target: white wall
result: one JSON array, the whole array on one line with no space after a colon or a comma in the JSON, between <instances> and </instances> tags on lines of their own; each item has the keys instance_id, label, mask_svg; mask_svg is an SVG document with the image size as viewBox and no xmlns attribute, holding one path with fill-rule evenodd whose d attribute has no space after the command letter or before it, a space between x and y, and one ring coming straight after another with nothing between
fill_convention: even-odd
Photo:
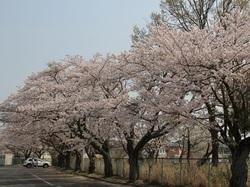
<instances>
[{"instance_id":1,"label":"white wall","mask_svg":"<svg viewBox=\"0 0 250 187\"><path fill-rule=\"evenodd\" d=\"M5 154L5 165L7 166L8 165L12 165L13 154Z\"/></svg>"}]
</instances>

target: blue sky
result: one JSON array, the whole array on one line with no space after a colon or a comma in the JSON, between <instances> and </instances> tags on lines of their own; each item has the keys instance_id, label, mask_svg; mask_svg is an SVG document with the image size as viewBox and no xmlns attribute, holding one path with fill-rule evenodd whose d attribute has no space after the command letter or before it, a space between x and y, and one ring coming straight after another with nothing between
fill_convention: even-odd
<instances>
[{"instance_id":1,"label":"blue sky","mask_svg":"<svg viewBox=\"0 0 250 187\"><path fill-rule=\"evenodd\" d=\"M0 101L6 99L10 94L15 92L18 86L21 86L26 77L33 72L36 72L45 68L47 63L56 60L61 59L66 55L74 55L78 54L83 56L89 58L98 52L104 54L109 53L117 53L121 51L129 49L132 30L134 25L145 26L150 20L150 14L159 10L159 6L160 0L0 0Z\"/></svg>"}]
</instances>

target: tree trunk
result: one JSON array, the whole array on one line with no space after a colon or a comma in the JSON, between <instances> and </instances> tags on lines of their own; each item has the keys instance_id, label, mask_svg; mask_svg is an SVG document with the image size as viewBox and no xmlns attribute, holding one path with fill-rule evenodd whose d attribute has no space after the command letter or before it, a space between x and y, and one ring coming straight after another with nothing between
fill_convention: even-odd
<instances>
[{"instance_id":1,"label":"tree trunk","mask_svg":"<svg viewBox=\"0 0 250 187\"><path fill-rule=\"evenodd\" d=\"M60 153L59 153L57 157L57 166L63 168L64 166L64 155Z\"/></svg>"},{"instance_id":2,"label":"tree trunk","mask_svg":"<svg viewBox=\"0 0 250 187\"><path fill-rule=\"evenodd\" d=\"M129 156L129 182L134 182L134 181L139 179L139 167L138 158L138 154L132 153L130 153Z\"/></svg>"},{"instance_id":3,"label":"tree trunk","mask_svg":"<svg viewBox=\"0 0 250 187\"><path fill-rule=\"evenodd\" d=\"M104 165L104 173L105 177L109 177L113 176L112 162L111 158L109 154L103 154L102 157L103 155Z\"/></svg>"},{"instance_id":4,"label":"tree trunk","mask_svg":"<svg viewBox=\"0 0 250 187\"><path fill-rule=\"evenodd\" d=\"M102 149L100 151L102 152L100 152L103 157L104 163L104 173L105 177L109 177L113 176L113 170L111 157L110 155L109 140L105 140L103 144L102 145Z\"/></svg>"},{"instance_id":5,"label":"tree trunk","mask_svg":"<svg viewBox=\"0 0 250 187\"><path fill-rule=\"evenodd\" d=\"M41 159L41 158L43 154L43 152L35 152L36 156Z\"/></svg>"},{"instance_id":6,"label":"tree trunk","mask_svg":"<svg viewBox=\"0 0 250 187\"><path fill-rule=\"evenodd\" d=\"M41 160L42 154L37 154L38 158L40 158Z\"/></svg>"},{"instance_id":7,"label":"tree trunk","mask_svg":"<svg viewBox=\"0 0 250 187\"><path fill-rule=\"evenodd\" d=\"M239 146L239 148L234 148L236 149L232 150L231 149L232 155L231 171L232 175L230 181L230 187L246 187L247 180L248 174L248 168L247 161L249 153L249 147L247 146Z\"/></svg>"},{"instance_id":8,"label":"tree trunk","mask_svg":"<svg viewBox=\"0 0 250 187\"><path fill-rule=\"evenodd\" d=\"M219 156L218 157L219 151L219 147L218 134L218 130L214 129L215 128L210 128L209 131L211 135L212 147L211 153L212 155L212 165L214 166L218 166L218 162ZM215 111L215 106L212 102L211 104L207 103L206 104L209 115L209 122L211 126L214 126L215 122L216 124Z\"/></svg>"},{"instance_id":9,"label":"tree trunk","mask_svg":"<svg viewBox=\"0 0 250 187\"><path fill-rule=\"evenodd\" d=\"M24 155L26 161L30 156L31 155L25 155L27 154Z\"/></svg>"},{"instance_id":10,"label":"tree trunk","mask_svg":"<svg viewBox=\"0 0 250 187\"><path fill-rule=\"evenodd\" d=\"M190 165L191 151L191 145L190 134L190 130L188 127L187 132L187 161L189 167Z\"/></svg>"},{"instance_id":11,"label":"tree trunk","mask_svg":"<svg viewBox=\"0 0 250 187\"><path fill-rule=\"evenodd\" d=\"M111 161L109 146L109 140L107 140L109 139L105 140L103 144L101 144L101 146L94 142L90 142L92 143L90 144L97 152L103 156L104 164L104 175L105 177L109 177L113 176L112 159Z\"/></svg>"},{"instance_id":12,"label":"tree trunk","mask_svg":"<svg viewBox=\"0 0 250 187\"><path fill-rule=\"evenodd\" d=\"M76 171L80 171L81 169L81 154L77 151L75 151L75 155L76 157L74 170Z\"/></svg>"},{"instance_id":13,"label":"tree trunk","mask_svg":"<svg viewBox=\"0 0 250 187\"><path fill-rule=\"evenodd\" d=\"M25 150L24 153L25 160L29 158L32 152L29 150Z\"/></svg>"},{"instance_id":14,"label":"tree trunk","mask_svg":"<svg viewBox=\"0 0 250 187\"><path fill-rule=\"evenodd\" d=\"M219 154L219 146L218 135L218 131L214 129L210 129L209 131L210 131L212 143L212 148L211 152L212 156L212 166L218 166Z\"/></svg>"},{"instance_id":15,"label":"tree trunk","mask_svg":"<svg viewBox=\"0 0 250 187\"><path fill-rule=\"evenodd\" d=\"M130 139L127 139L127 151L129 158L129 182L134 182L134 181L139 179L139 165L138 161L139 157L139 150L141 149L137 149L135 150L134 144L134 140L132 138L128 138ZM134 135L133 133L132 136L130 137L134 137L133 135Z\"/></svg>"},{"instance_id":16,"label":"tree trunk","mask_svg":"<svg viewBox=\"0 0 250 187\"><path fill-rule=\"evenodd\" d=\"M90 146L86 146L85 149L85 151L89 159L89 164L88 173L90 173L90 174L95 172L95 152L92 146L88 145Z\"/></svg>"},{"instance_id":17,"label":"tree trunk","mask_svg":"<svg viewBox=\"0 0 250 187\"><path fill-rule=\"evenodd\" d=\"M57 153L53 151L49 151L49 152L51 156L52 161L51 159L52 163L53 166L58 166L57 162L58 164L58 153Z\"/></svg>"},{"instance_id":18,"label":"tree trunk","mask_svg":"<svg viewBox=\"0 0 250 187\"><path fill-rule=\"evenodd\" d=\"M203 165L207 162L209 158L212 153L212 151L209 151L210 147L210 146L209 142L206 150L206 152L202 157L202 158L197 161L197 166L199 167Z\"/></svg>"},{"instance_id":19,"label":"tree trunk","mask_svg":"<svg viewBox=\"0 0 250 187\"><path fill-rule=\"evenodd\" d=\"M89 166L88 171L90 174L95 172L95 155L91 155L89 158Z\"/></svg>"},{"instance_id":20,"label":"tree trunk","mask_svg":"<svg viewBox=\"0 0 250 187\"><path fill-rule=\"evenodd\" d=\"M65 158L65 169L70 169L70 162L71 152L67 152Z\"/></svg>"}]
</instances>

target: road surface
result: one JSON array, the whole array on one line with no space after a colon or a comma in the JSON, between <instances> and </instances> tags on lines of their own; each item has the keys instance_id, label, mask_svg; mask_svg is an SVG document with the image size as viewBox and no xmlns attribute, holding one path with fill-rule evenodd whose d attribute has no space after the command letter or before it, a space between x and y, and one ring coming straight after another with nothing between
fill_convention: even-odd
<instances>
[{"instance_id":1,"label":"road surface","mask_svg":"<svg viewBox=\"0 0 250 187\"><path fill-rule=\"evenodd\" d=\"M74 176L70 174L67 174L57 171L53 168L34 168L30 169L23 167L4 167L0 168L0 187L130 187L132 186L114 184L110 184L105 182L95 180L80 176Z\"/></svg>"}]
</instances>

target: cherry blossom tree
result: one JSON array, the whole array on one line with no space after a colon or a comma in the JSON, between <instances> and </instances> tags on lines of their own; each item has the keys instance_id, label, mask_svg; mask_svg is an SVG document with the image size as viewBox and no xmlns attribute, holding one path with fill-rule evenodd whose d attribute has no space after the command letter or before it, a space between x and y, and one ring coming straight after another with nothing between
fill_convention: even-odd
<instances>
[{"instance_id":1,"label":"cherry blossom tree","mask_svg":"<svg viewBox=\"0 0 250 187\"><path fill-rule=\"evenodd\" d=\"M134 36L133 44L131 50L117 55L97 56L87 61L79 56L69 56L58 62L50 63L46 69L27 78L24 86L18 90L17 94L10 97L0 105L0 120L6 127L6 135L9 145L16 145L21 146L20 141L28 145L32 142L37 142L36 148L43 144L58 152L58 164L69 168L69 160L72 153L79 155L84 146L91 146L96 154L101 154L104 161L104 170L105 176L112 176L113 174L110 150L112 142L120 141L129 158L129 180L133 181L139 178L139 156L145 146L177 129L183 133L187 128L188 144L190 150L190 129L199 124L210 131L212 137L228 146L232 154L230 187L245 186L247 178L247 166L246 161L250 152L249 121L249 101L250 65L249 61L250 47L250 18L245 12L234 9L228 14L231 4L230 0L222 9L223 15L218 21L214 20L207 28L209 15L215 1L188 1L191 7L186 13L190 14L190 18L182 17L179 23L184 29L178 29L158 19L148 26L148 32L139 32ZM179 11L184 11L186 6L183 1L177 1L181 6ZM192 21L192 18L197 13L198 18ZM194 13L198 7L202 7L199 12ZM16 143L11 137L20 140Z\"/></svg>"},{"instance_id":2,"label":"cherry blossom tree","mask_svg":"<svg viewBox=\"0 0 250 187\"><path fill-rule=\"evenodd\" d=\"M230 186L245 186L247 178L247 167L246 160L249 154L249 108L249 87L248 83L249 79L249 23L249 16L243 12L235 10L231 15L227 15L221 20L207 29L201 30L195 26L188 32L174 29L164 24L152 25L149 29L149 35L134 43L134 59L130 61L146 71L150 73L151 77L159 81L157 88L168 88L166 92L159 99L156 106L164 112L175 114L175 113L200 122L204 121L209 124L208 128L214 128L220 132L220 141L227 145L230 149L232 154L232 163L231 167L232 175L230 182ZM209 122L209 113L203 109L212 99L215 106L212 108L215 120ZM170 99L174 101L176 97L180 97L173 103L176 105L170 105ZM157 100L153 97L154 104Z\"/></svg>"},{"instance_id":3,"label":"cherry blossom tree","mask_svg":"<svg viewBox=\"0 0 250 187\"><path fill-rule=\"evenodd\" d=\"M122 140L123 146L129 157L129 162L130 168L129 179L133 181L139 178L139 168L138 159L141 152L145 146L152 140L156 139L169 133L174 129L183 124L183 118L177 111L180 107L184 108L188 111L191 105L180 98L185 97L186 91L182 85L187 85L185 80L178 82L175 78L174 72L169 69L162 69L157 62L157 58L165 58L155 53L155 51L147 39L150 37L137 37L138 40L134 42L133 49L129 52L122 53L118 58L121 63L125 64L122 71L126 72L130 85L130 97L126 102L121 104L116 111L116 115L117 122L116 127L118 132L118 136Z\"/></svg>"},{"instance_id":4,"label":"cherry blossom tree","mask_svg":"<svg viewBox=\"0 0 250 187\"><path fill-rule=\"evenodd\" d=\"M50 111L45 110L49 108L44 105L48 100L47 95L54 96L53 93L48 93L41 89L40 84L45 81L43 76L39 73L28 78L24 87L19 90L18 93L10 97L5 102L1 104L1 121L5 124L8 131L12 130L12 135L8 136L10 140L15 141L15 137L22 135L24 138L22 142L26 146L32 144L32 150L28 152L31 153L31 151L40 155L44 150L40 149L45 145L50 148L54 148L58 154L58 163L62 166L69 168L69 157L72 150L74 148L80 143L76 142L72 142L72 136L70 133L70 131L65 128L66 126L59 120L58 109L52 107L51 100L49 104L50 106ZM27 136L29 137L30 141L27 141Z\"/></svg>"},{"instance_id":5,"label":"cherry blossom tree","mask_svg":"<svg viewBox=\"0 0 250 187\"><path fill-rule=\"evenodd\" d=\"M239 10L245 11L249 6L249 0L188 0L190 1L180 0L176 1L170 0L165 0L161 2L161 8L162 10L160 15L153 14L153 19L157 24L157 20L161 19L166 24L172 27L187 31L191 30L193 26L197 26L199 29L203 29L208 28L212 25L217 21L222 21L224 16L231 13L236 9L241 9ZM209 128L208 130L211 136L211 142L212 148L210 154L205 154L204 156L212 155L212 162L213 166L218 166L218 153L219 149L218 130L213 128ZM215 106L214 102L211 98L210 101L205 103L206 109L210 116L208 121L212 124L215 120L214 114L215 110L214 108Z\"/></svg>"},{"instance_id":6,"label":"cherry blossom tree","mask_svg":"<svg viewBox=\"0 0 250 187\"><path fill-rule=\"evenodd\" d=\"M85 141L95 149L95 151L103 156L105 165L105 176L112 176L112 164L109 151L110 147L109 142L113 134L112 121L110 114L121 101L124 97L121 87L123 83L119 74L114 74L115 63L111 66L110 60L112 60L112 56L107 58L97 57L86 63L80 56L74 57L67 57L60 63L51 63L48 68L28 78L24 87L20 90L20 94L11 100L11 103L15 99L19 106L15 106L16 110L24 116L28 116L28 121L31 121L30 124L41 128L40 130L45 136L43 140L49 143L53 143L57 142L55 146L51 144L55 149L59 151L58 146L63 149L66 145L66 150L76 146L79 142L83 143ZM59 142L63 143L62 147L60 146ZM51 137L55 138L51 142ZM109 76L113 74L111 79ZM116 82L113 81L115 78Z\"/></svg>"},{"instance_id":7,"label":"cherry blossom tree","mask_svg":"<svg viewBox=\"0 0 250 187\"><path fill-rule=\"evenodd\" d=\"M73 93L66 101L71 101L71 105L67 105L68 109L65 113L65 122L72 133L78 138L82 140L86 140L95 150L95 151L103 156L105 166L104 169L105 176L113 176L110 152L110 140L113 135L113 127L112 129L113 122L110 114L121 101L123 98L123 94L121 89L122 83L120 75L117 75L112 64L111 63L112 57L103 58L101 57L97 57L91 60L88 64L78 57L67 62L70 64L70 73L62 77L67 80L66 84L73 85ZM114 83L114 76L115 76L118 81ZM66 93L67 89L62 91Z\"/></svg>"},{"instance_id":8,"label":"cherry blossom tree","mask_svg":"<svg viewBox=\"0 0 250 187\"><path fill-rule=\"evenodd\" d=\"M41 140L47 145L54 148L59 154L59 161L61 166L62 156L68 158L69 152L77 145L84 142L94 148L96 153L103 155L105 166L105 176L112 176L112 166L111 157L109 152L110 146L110 140L117 141L116 134L117 130L121 132L127 142L127 148L130 159L130 179L135 180L138 176L138 160L139 154L143 148L150 140L165 135L172 126L165 119L155 107L151 107L147 109L148 105L140 104L141 100L131 98L129 94L132 87L130 84L132 78L124 70L124 64L120 63L120 59L113 56L109 56L105 58L99 56L87 62L78 56L75 57L67 57L60 63L51 63L48 68L28 78L24 87L20 90L20 94L11 100L19 103L16 110L24 116L28 116L27 120L30 122L31 128L38 127L40 131ZM133 136L133 132L138 134ZM137 143L136 147L133 146Z\"/></svg>"},{"instance_id":9,"label":"cherry blossom tree","mask_svg":"<svg viewBox=\"0 0 250 187\"><path fill-rule=\"evenodd\" d=\"M116 126L117 134L125 151L128 155L129 159L129 180L132 181L139 179L139 159L142 152L150 142L169 133L178 121L172 118L168 118L161 114L157 111L151 110L145 106L141 105L140 100L138 99L132 99L127 103L120 106L116 112L115 116L116 120Z\"/></svg>"}]
</instances>

